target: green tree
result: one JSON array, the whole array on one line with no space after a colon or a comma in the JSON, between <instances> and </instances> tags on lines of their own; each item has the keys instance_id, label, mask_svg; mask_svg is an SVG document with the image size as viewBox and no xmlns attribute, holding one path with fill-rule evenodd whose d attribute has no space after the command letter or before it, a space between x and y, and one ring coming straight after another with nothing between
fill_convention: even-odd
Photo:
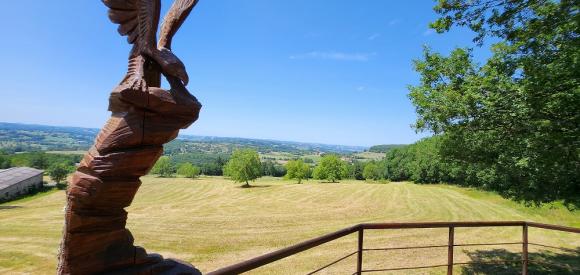
<instances>
[{"instance_id":1,"label":"green tree","mask_svg":"<svg viewBox=\"0 0 580 275\"><path fill-rule=\"evenodd\" d=\"M258 153L254 150L250 149L239 149L234 151L229 161L225 164L223 172L226 176L230 177L233 181L243 183L241 182L245 182L244 187L250 187L249 181L252 181L262 176L262 172L260 160Z\"/></svg>"},{"instance_id":2,"label":"green tree","mask_svg":"<svg viewBox=\"0 0 580 275\"><path fill-rule=\"evenodd\" d=\"M287 171L285 178L290 179L295 179L299 182L297 183L300 184L302 180L308 178L308 176L310 172L310 166L303 161L302 159L297 159L299 160L291 160L287 162L285 166Z\"/></svg>"},{"instance_id":3,"label":"green tree","mask_svg":"<svg viewBox=\"0 0 580 275\"><path fill-rule=\"evenodd\" d=\"M197 177L200 175L201 169L198 167L190 163L183 163L178 167L177 172L177 174L188 178L192 178L192 179Z\"/></svg>"},{"instance_id":4,"label":"green tree","mask_svg":"<svg viewBox=\"0 0 580 275\"><path fill-rule=\"evenodd\" d=\"M0 169L4 169L9 168L12 166L11 163L9 156L2 150L0 150Z\"/></svg>"},{"instance_id":5,"label":"green tree","mask_svg":"<svg viewBox=\"0 0 580 275\"><path fill-rule=\"evenodd\" d=\"M211 161L211 162L203 164L201 167L202 172L204 175L217 176L222 176L223 174L223 165L215 161Z\"/></svg>"},{"instance_id":6,"label":"green tree","mask_svg":"<svg viewBox=\"0 0 580 275\"><path fill-rule=\"evenodd\" d=\"M349 178L352 178L358 180L363 180L364 178L363 173L365 165L365 163L360 161L355 161L350 165L349 174Z\"/></svg>"},{"instance_id":7,"label":"green tree","mask_svg":"<svg viewBox=\"0 0 580 275\"><path fill-rule=\"evenodd\" d=\"M577 180L580 176L580 159L578 138L580 134L580 111L580 79L578 75L580 68L578 1L530 0L525 1L501 0L440 0L434 10L441 16L431 26L439 32L444 32L455 26L467 27L476 32L475 42L480 46L489 37L494 37L496 43L492 45L492 55L482 66L474 62L470 49L454 49L448 57L426 49L423 58L415 62L415 68L421 75L420 84L410 87L410 97L417 110L418 118L415 125L418 130L430 131L441 136L439 152L442 162L453 164L447 172L455 182L497 191L505 196L520 200L538 203L563 200L568 204L580 205L580 186ZM430 165L417 170L436 176L436 166Z\"/></svg>"},{"instance_id":8,"label":"green tree","mask_svg":"<svg viewBox=\"0 0 580 275\"><path fill-rule=\"evenodd\" d=\"M263 162L262 163L262 174L263 176L282 177L286 174L287 171L286 171L285 167L270 160Z\"/></svg>"},{"instance_id":9,"label":"green tree","mask_svg":"<svg viewBox=\"0 0 580 275\"><path fill-rule=\"evenodd\" d=\"M35 152L30 154L29 165L34 168L41 169L45 169L49 166L47 158L45 153L43 152Z\"/></svg>"},{"instance_id":10,"label":"green tree","mask_svg":"<svg viewBox=\"0 0 580 275\"><path fill-rule=\"evenodd\" d=\"M175 168L170 159L168 156L161 156L157 161L151 171L153 174L157 174L161 177L172 177L175 172Z\"/></svg>"},{"instance_id":11,"label":"green tree","mask_svg":"<svg viewBox=\"0 0 580 275\"><path fill-rule=\"evenodd\" d=\"M348 172L346 163L340 159L339 155L331 154L327 154L322 157L318 165L314 168L313 176L315 179L326 180L330 181L334 183L348 176Z\"/></svg>"},{"instance_id":12,"label":"green tree","mask_svg":"<svg viewBox=\"0 0 580 275\"><path fill-rule=\"evenodd\" d=\"M369 180L374 180L372 181L380 180L382 176L381 169L381 167L376 163L372 161L365 164L363 171L363 175L364 179Z\"/></svg>"},{"instance_id":13,"label":"green tree","mask_svg":"<svg viewBox=\"0 0 580 275\"><path fill-rule=\"evenodd\" d=\"M51 179L56 182L57 185L60 185L61 182L65 180L72 170L72 168L64 163L59 163L51 165L48 169L47 172Z\"/></svg>"}]
</instances>

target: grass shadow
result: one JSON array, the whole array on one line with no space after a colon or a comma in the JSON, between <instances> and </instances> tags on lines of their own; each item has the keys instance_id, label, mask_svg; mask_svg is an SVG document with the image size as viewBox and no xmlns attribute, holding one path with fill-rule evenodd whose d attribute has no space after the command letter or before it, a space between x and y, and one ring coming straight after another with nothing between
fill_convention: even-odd
<instances>
[{"instance_id":1,"label":"grass shadow","mask_svg":"<svg viewBox=\"0 0 580 275\"><path fill-rule=\"evenodd\" d=\"M521 274L522 268L521 257L521 253L508 251L504 249L494 249L492 250L479 250L466 252L471 261L476 262L487 262L498 261L498 264L481 264L473 263L463 266L462 274L492 274L496 275L505 274ZM541 250L537 252L531 252L527 255L529 260L528 269L528 274L558 274L565 275L580 274L580 247L564 251L558 253L546 250Z\"/></svg>"},{"instance_id":2,"label":"grass shadow","mask_svg":"<svg viewBox=\"0 0 580 275\"><path fill-rule=\"evenodd\" d=\"M24 200L32 199L33 198L47 194L49 194L54 191L57 190L61 190L59 187L55 186L51 186L43 185L42 187L38 188L33 188L29 189L27 193L21 194L8 200L2 199L0 199L0 210L4 209L8 209L19 208L22 206L15 206L1 205L10 202L14 203L16 201L22 202ZM65 187L66 189L66 184Z\"/></svg>"},{"instance_id":3,"label":"grass shadow","mask_svg":"<svg viewBox=\"0 0 580 275\"><path fill-rule=\"evenodd\" d=\"M237 186L237 188L247 189L256 188L263 188L270 187L273 185L240 185L242 186Z\"/></svg>"},{"instance_id":4,"label":"grass shadow","mask_svg":"<svg viewBox=\"0 0 580 275\"><path fill-rule=\"evenodd\" d=\"M14 209L18 208L22 208L22 206L17 206L5 205L7 206L0 205L0 210Z\"/></svg>"}]
</instances>

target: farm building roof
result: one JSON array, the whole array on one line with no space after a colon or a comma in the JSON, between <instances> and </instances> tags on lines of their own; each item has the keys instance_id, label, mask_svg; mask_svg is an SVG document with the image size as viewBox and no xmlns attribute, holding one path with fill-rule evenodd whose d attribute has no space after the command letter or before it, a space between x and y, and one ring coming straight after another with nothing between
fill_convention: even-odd
<instances>
[{"instance_id":1,"label":"farm building roof","mask_svg":"<svg viewBox=\"0 0 580 275\"><path fill-rule=\"evenodd\" d=\"M26 167L15 167L7 169L0 170L0 190L1 190L22 181L38 175L43 173L43 171L37 169Z\"/></svg>"}]
</instances>

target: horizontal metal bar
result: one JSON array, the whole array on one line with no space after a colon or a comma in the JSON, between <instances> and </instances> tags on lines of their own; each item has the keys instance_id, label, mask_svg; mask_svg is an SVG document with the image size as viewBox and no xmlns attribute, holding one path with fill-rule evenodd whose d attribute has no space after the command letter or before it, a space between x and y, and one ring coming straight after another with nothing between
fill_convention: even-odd
<instances>
[{"instance_id":1,"label":"horizontal metal bar","mask_svg":"<svg viewBox=\"0 0 580 275\"><path fill-rule=\"evenodd\" d=\"M487 246L504 245L511 245L522 244L522 242L506 242L502 243L475 243L457 244L453 245L457 247L468 246Z\"/></svg>"},{"instance_id":2,"label":"horizontal metal bar","mask_svg":"<svg viewBox=\"0 0 580 275\"><path fill-rule=\"evenodd\" d=\"M314 274L324 269L341 261L345 259L358 253L358 251L355 251L334 261L314 271L307 274L308 275Z\"/></svg>"},{"instance_id":3,"label":"horizontal metal bar","mask_svg":"<svg viewBox=\"0 0 580 275\"><path fill-rule=\"evenodd\" d=\"M395 250L416 249L438 248L448 247L448 245L431 245L429 246L418 246L398 247L376 248L370 248L362 249L365 251L382 251ZM456 244L452 245L456 247L469 246L484 246L505 245L511 245L522 244L522 242L506 242L502 243L478 243Z\"/></svg>"},{"instance_id":4,"label":"horizontal metal bar","mask_svg":"<svg viewBox=\"0 0 580 275\"><path fill-rule=\"evenodd\" d=\"M483 221L481 222L423 222L401 223L364 223L359 225L364 229L401 229L418 228L437 228L460 227L489 227L512 226L522 226L527 223L523 221Z\"/></svg>"},{"instance_id":5,"label":"horizontal metal bar","mask_svg":"<svg viewBox=\"0 0 580 275\"><path fill-rule=\"evenodd\" d=\"M362 250L364 251L383 251L394 250L413 249L418 249L433 248L437 248L448 247L448 245L433 245L429 246L419 246L401 247L397 247L379 248L366 248Z\"/></svg>"},{"instance_id":6,"label":"horizontal metal bar","mask_svg":"<svg viewBox=\"0 0 580 275\"><path fill-rule=\"evenodd\" d=\"M580 228L578 228L563 226L547 224L532 222L527 222L528 226L533 227L561 231L575 233L580 233Z\"/></svg>"},{"instance_id":7,"label":"horizontal metal bar","mask_svg":"<svg viewBox=\"0 0 580 275\"><path fill-rule=\"evenodd\" d=\"M373 269L363 270L360 272L365 273L385 271L406 270L413 269L436 268L434 267L446 267L449 265L445 264L441 264L442 265L419 266L415 267L400 267L396 268L380 269Z\"/></svg>"},{"instance_id":8,"label":"horizontal metal bar","mask_svg":"<svg viewBox=\"0 0 580 275\"><path fill-rule=\"evenodd\" d=\"M235 274L239 274L259 267L281 259L298 253L345 236L358 231L360 227L357 225L352 227L347 228L309 240L269 253L232 265L207 273L209 275Z\"/></svg>"},{"instance_id":9,"label":"horizontal metal bar","mask_svg":"<svg viewBox=\"0 0 580 275\"><path fill-rule=\"evenodd\" d=\"M445 264L440 265L421 266L411 267L400 267L396 268L380 269L364 270L361 272L370 272L389 271L399 270L418 269L430 268L441 267L446 267L449 265ZM507 260L503 261L493 261L471 262L463 262L455 263L452 265L456 265L477 264L498 264L512 262L521 262L521 260Z\"/></svg>"},{"instance_id":10,"label":"horizontal metal bar","mask_svg":"<svg viewBox=\"0 0 580 275\"><path fill-rule=\"evenodd\" d=\"M577 251L573 249L571 249L560 247L553 246L529 242L528 244L531 245L539 246L544 247L556 249L563 251L574 253L578 252Z\"/></svg>"}]
</instances>

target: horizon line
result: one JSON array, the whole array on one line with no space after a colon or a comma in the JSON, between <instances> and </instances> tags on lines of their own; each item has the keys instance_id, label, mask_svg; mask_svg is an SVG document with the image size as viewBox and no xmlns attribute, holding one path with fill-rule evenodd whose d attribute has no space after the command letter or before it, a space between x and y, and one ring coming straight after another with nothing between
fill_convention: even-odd
<instances>
[{"instance_id":1,"label":"horizon line","mask_svg":"<svg viewBox=\"0 0 580 275\"><path fill-rule=\"evenodd\" d=\"M316 145L334 146L351 147L357 147L367 149L371 148L372 146L383 145L410 145L408 144L377 144L369 146L361 145L353 145L335 144L319 142L301 141L283 140L279 139L263 138L246 137L234 136L224 136L204 135L200 135L179 133L179 135L175 138L178 139L184 136L200 137L213 138L226 138L239 139L254 140L269 141L286 142L307 144ZM33 123L9 122L0 121L0 124L13 124L20 125L37 126L52 127L56 128L60 127L65 128L75 128L95 130L101 131L101 128L85 127L78 126L60 125L52 125Z\"/></svg>"}]
</instances>

